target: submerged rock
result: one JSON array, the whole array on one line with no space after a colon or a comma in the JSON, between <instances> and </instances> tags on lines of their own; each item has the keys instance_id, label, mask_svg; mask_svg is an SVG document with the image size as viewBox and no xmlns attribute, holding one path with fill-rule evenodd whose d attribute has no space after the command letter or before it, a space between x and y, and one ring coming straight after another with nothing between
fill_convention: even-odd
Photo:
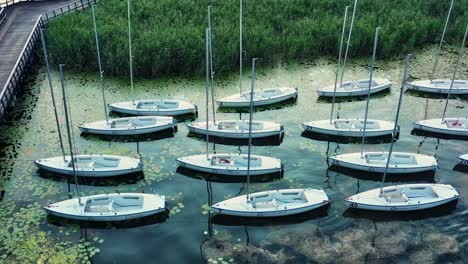
<instances>
[{"instance_id":1,"label":"submerged rock","mask_svg":"<svg viewBox=\"0 0 468 264\"><path fill-rule=\"evenodd\" d=\"M423 241L428 244L430 248L432 248L435 254L439 255L450 254L454 254L458 253L460 249L458 243L455 238L454 238L450 236L439 233L433 233L426 235L423 237Z\"/></svg>"},{"instance_id":2,"label":"submerged rock","mask_svg":"<svg viewBox=\"0 0 468 264\"><path fill-rule=\"evenodd\" d=\"M274 263L283 264L290 260L294 257L289 256L285 253L283 249L273 253L268 250L260 248L250 244L249 245L239 244L234 244L214 238L206 242L203 247L203 251L206 259L227 259L231 258L236 260L236 262L240 262L242 263L246 262L251 263Z\"/></svg>"},{"instance_id":3,"label":"submerged rock","mask_svg":"<svg viewBox=\"0 0 468 264\"><path fill-rule=\"evenodd\" d=\"M430 264L435 263L434 259L433 254L430 250L426 249L421 249L423 250L419 250L411 254L409 257L412 264Z\"/></svg>"}]
</instances>

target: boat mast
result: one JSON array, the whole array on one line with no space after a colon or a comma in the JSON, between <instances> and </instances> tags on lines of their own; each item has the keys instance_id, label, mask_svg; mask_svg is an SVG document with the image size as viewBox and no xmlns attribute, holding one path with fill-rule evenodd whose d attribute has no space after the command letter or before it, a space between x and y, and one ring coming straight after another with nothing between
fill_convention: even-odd
<instances>
[{"instance_id":1,"label":"boat mast","mask_svg":"<svg viewBox=\"0 0 468 264\"><path fill-rule=\"evenodd\" d=\"M216 124L216 118L214 92L214 75L213 62L212 43L212 37L211 18L211 5L209 5L208 8L208 18L209 38L209 52L210 60L209 58L210 66L210 76L211 80L210 81L211 93L212 107L213 123Z\"/></svg>"},{"instance_id":2,"label":"boat mast","mask_svg":"<svg viewBox=\"0 0 468 264\"><path fill-rule=\"evenodd\" d=\"M467 36L468 30L468 23L464 34L464 35L462 43L457 59L456 64L452 77L448 93L444 108L444 109L441 121L443 123L444 121L448 105L449 100L455 79L458 72L460 61L461 57L462 57L465 44Z\"/></svg>"},{"instance_id":3,"label":"boat mast","mask_svg":"<svg viewBox=\"0 0 468 264\"><path fill-rule=\"evenodd\" d=\"M240 44L239 52L239 56L240 62L239 60L240 74L239 80L240 82L239 86L240 90L240 96L242 96L242 73L243 55L243 43L242 39L243 35L243 24L242 20L243 14L243 0L240 0L240 11L239 24L240 24L239 28L240 40L239 44Z\"/></svg>"},{"instance_id":4,"label":"boat mast","mask_svg":"<svg viewBox=\"0 0 468 264\"><path fill-rule=\"evenodd\" d=\"M91 5L92 11L93 19L95 35L96 43L97 56L99 69L100 76L101 88L102 95L104 107L104 111L106 122L107 124L108 122L108 117L107 106L105 96L104 86L103 73L100 54L99 42L98 35L96 18L95 13L95 5Z\"/></svg>"},{"instance_id":5,"label":"boat mast","mask_svg":"<svg viewBox=\"0 0 468 264\"><path fill-rule=\"evenodd\" d=\"M209 91L210 74L209 63L209 38L210 30L208 27L206 30L206 58L206 98L205 96L206 102L206 157L208 161L209 159L209 132L208 134L209 127L208 122L209 124L209 95L208 97Z\"/></svg>"},{"instance_id":6,"label":"boat mast","mask_svg":"<svg viewBox=\"0 0 468 264\"><path fill-rule=\"evenodd\" d=\"M78 198L79 204L81 204L80 190L79 187L76 170L75 164L76 164L73 152L73 147L72 138L70 133L70 129L72 129L70 126L68 110L66 97L64 81L63 74L63 70L64 64L59 64L61 80L61 85L63 97L63 102L65 118L67 134L68 136L68 141L70 153L72 167L73 169L73 174L75 182L77 196Z\"/></svg>"},{"instance_id":7,"label":"boat mast","mask_svg":"<svg viewBox=\"0 0 468 264\"><path fill-rule=\"evenodd\" d=\"M41 27L40 32L41 38L46 66L47 70L47 74L49 85L51 96L52 102L55 118L58 135L62 154L64 162L66 162L64 146L60 127L60 123L57 111L55 99L52 82L50 71L50 67L49 65L47 48L45 40L44 31L43 27L42 29Z\"/></svg>"},{"instance_id":8,"label":"boat mast","mask_svg":"<svg viewBox=\"0 0 468 264\"><path fill-rule=\"evenodd\" d=\"M337 67L336 72L334 87L332 103L332 106L330 116L330 124L332 124L333 117L334 113L334 107L336 96L336 91L339 74L341 60L343 44L344 40L346 24L347 18L348 10L350 6L346 6L345 11L341 36L339 52Z\"/></svg>"},{"instance_id":9,"label":"boat mast","mask_svg":"<svg viewBox=\"0 0 468 264\"><path fill-rule=\"evenodd\" d=\"M131 32L131 0L128 0L128 32L129 52L129 62L130 72L131 90L132 100L132 104L135 104L134 98L134 93L133 74L133 60L132 51Z\"/></svg>"},{"instance_id":10,"label":"boat mast","mask_svg":"<svg viewBox=\"0 0 468 264\"><path fill-rule=\"evenodd\" d=\"M343 79L346 65L350 43L353 29L354 24L355 14L357 6L357 1L359 0L355 0L353 10L350 27L350 30L348 34L347 43L345 53L341 75L340 82L340 87L342 87Z\"/></svg>"},{"instance_id":11,"label":"boat mast","mask_svg":"<svg viewBox=\"0 0 468 264\"><path fill-rule=\"evenodd\" d=\"M370 97L370 92L372 84L374 67L377 48L378 42L378 34L380 30L380 27L376 27L375 33L373 51L372 59L370 69L370 75L369 84L367 92L367 96L365 113L364 122L363 132L362 141L361 153L361 157L363 157L366 132L369 105Z\"/></svg>"},{"instance_id":12,"label":"boat mast","mask_svg":"<svg viewBox=\"0 0 468 264\"><path fill-rule=\"evenodd\" d=\"M387 159L383 177L380 188L380 195L384 194L383 193L383 187L387 174L393 148L395 140L395 137L397 132L399 116L404 92L404 89L407 77L407 73L409 66L411 55L412 54L408 54L406 58L405 68L403 74L402 84L401 86L399 99L395 121L393 130L392 135L392 139Z\"/></svg>"},{"instance_id":13,"label":"boat mast","mask_svg":"<svg viewBox=\"0 0 468 264\"><path fill-rule=\"evenodd\" d=\"M431 75L430 79L431 83L434 78L434 75L437 67L438 61L440 55L441 49L442 46L444 41L445 35L452 9L454 1L455 0L452 0L450 5L448 13L444 27L443 32L439 45L438 49L436 52L435 57L434 61L435 60Z\"/></svg>"},{"instance_id":14,"label":"boat mast","mask_svg":"<svg viewBox=\"0 0 468 264\"><path fill-rule=\"evenodd\" d=\"M258 58L253 58L252 61L252 78L251 82L250 101L249 124L248 143L248 151L247 172L247 201L249 201L250 191L250 173L251 155L251 151L252 139L251 135L252 129L253 107L253 96L254 92L255 76L255 63L257 59Z\"/></svg>"}]
</instances>

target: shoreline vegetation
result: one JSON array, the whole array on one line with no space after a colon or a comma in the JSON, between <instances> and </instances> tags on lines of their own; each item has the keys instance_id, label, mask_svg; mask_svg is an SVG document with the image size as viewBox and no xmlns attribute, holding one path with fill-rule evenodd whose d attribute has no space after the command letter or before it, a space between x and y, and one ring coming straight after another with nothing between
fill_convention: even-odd
<instances>
[{"instance_id":1,"label":"shoreline vegetation","mask_svg":"<svg viewBox=\"0 0 468 264\"><path fill-rule=\"evenodd\" d=\"M220 1L170 0L150 1L132 0L132 42L134 58L134 74L138 77L149 78L164 75L176 75L191 76L201 74L204 70L204 31L207 26L207 5L212 4L213 46L214 65L217 74L225 74L239 71L239 0ZM306 0L258 1L244 0L244 62L246 66L252 57L262 58L262 65L273 65L283 62L313 60L324 56L335 57L338 49L340 33L345 5L353 5L354 1ZM375 26L382 26L378 52L378 60L402 55L439 42L450 1L430 0L391 1L379 0L360 0L358 4L350 51L350 58L369 57ZM73 71L98 72L91 9L85 10L51 21L47 29L48 46L52 64L64 63ZM127 1L115 0L100 0L96 8L102 58L105 74L113 76L128 76L128 42ZM455 1L446 36L446 44L455 44L459 42L468 18L468 6L465 1Z\"/></svg>"}]
</instances>

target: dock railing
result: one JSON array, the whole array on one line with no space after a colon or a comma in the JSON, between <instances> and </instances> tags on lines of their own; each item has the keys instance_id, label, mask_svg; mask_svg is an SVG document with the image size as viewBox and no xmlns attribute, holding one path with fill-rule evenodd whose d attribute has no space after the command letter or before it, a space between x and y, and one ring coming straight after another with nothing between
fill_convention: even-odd
<instances>
[{"instance_id":1,"label":"dock railing","mask_svg":"<svg viewBox=\"0 0 468 264\"><path fill-rule=\"evenodd\" d=\"M21 81L24 77L23 75L29 66L30 67L34 59L34 53L36 45L40 36L39 30L47 24L49 20L68 13L86 8L96 3L97 0L79 0L77 1L45 13L38 17L30 34L4 86L0 91L0 121L4 120L9 106L15 101L15 95L19 88ZM7 0L7 3L12 2L23 2L19 0Z\"/></svg>"}]
</instances>

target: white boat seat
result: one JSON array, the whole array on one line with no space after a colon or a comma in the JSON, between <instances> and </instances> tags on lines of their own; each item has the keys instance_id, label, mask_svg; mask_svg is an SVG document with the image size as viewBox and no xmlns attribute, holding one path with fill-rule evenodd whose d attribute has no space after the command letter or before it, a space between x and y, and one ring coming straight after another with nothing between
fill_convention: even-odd
<instances>
[{"instance_id":1,"label":"white boat seat","mask_svg":"<svg viewBox=\"0 0 468 264\"><path fill-rule=\"evenodd\" d=\"M394 164L416 164L416 161L414 156L412 155L394 154L393 154L391 158L391 163Z\"/></svg>"},{"instance_id":2,"label":"white boat seat","mask_svg":"<svg viewBox=\"0 0 468 264\"><path fill-rule=\"evenodd\" d=\"M219 130L228 129L235 129L237 127L237 123L233 122L223 122L218 124L218 128Z\"/></svg>"},{"instance_id":3,"label":"white boat seat","mask_svg":"<svg viewBox=\"0 0 468 264\"><path fill-rule=\"evenodd\" d=\"M252 202L252 206L255 208L267 208L278 207L277 199L273 198L271 200L261 201L255 201L255 198Z\"/></svg>"},{"instance_id":4,"label":"white boat seat","mask_svg":"<svg viewBox=\"0 0 468 264\"><path fill-rule=\"evenodd\" d=\"M240 157L235 160L235 163L245 167L249 166L248 165L248 161L247 157ZM257 167L261 166L261 159L256 158L252 157L250 159L250 166L253 167Z\"/></svg>"},{"instance_id":5,"label":"white boat seat","mask_svg":"<svg viewBox=\"0 0 468 264\"><path fill-rule=\"evenodd\" d=\"M349 121L345 121L338 120L334 121L335 128L342 129L349 129L353 128L353 126L351 122Z\"/></svg>"},{"instance_id":6,"label":"white boat seat","mask_svg":"<svg viewBox=\"0 0 468 264\"><path fill-rule=\"evenodd\" d=\"M384 197L387 202L407 202L409 199L403 191L393 191L389 192L387 191L385 192L384 193Z\"/></svg>"}]
</instances>

